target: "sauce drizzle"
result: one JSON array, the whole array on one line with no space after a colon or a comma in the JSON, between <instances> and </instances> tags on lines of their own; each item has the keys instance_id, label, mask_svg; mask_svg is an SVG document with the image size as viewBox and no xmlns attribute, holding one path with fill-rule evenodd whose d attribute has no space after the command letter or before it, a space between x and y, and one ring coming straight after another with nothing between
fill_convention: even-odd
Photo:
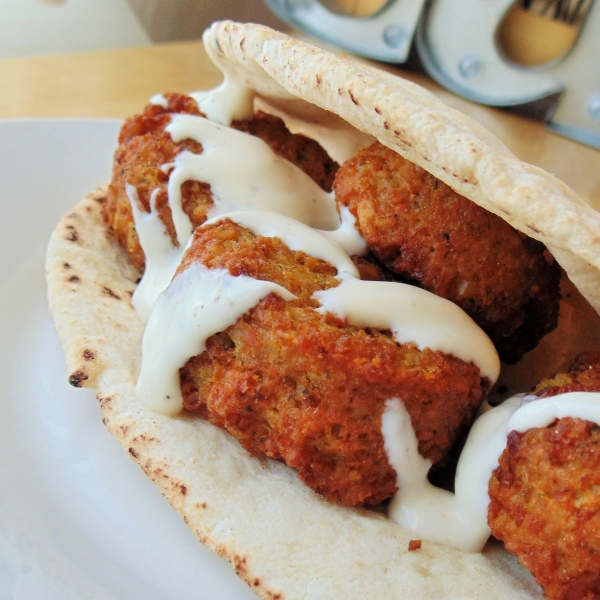
<instances>
[{"instance_id":1,"label":"sauce drizzle","mask_svg":"<svg viewBox=\"0 0 600 600\"><path fill-rule=\"evenodd\" d=\"M345 206L337 214L334 195L325 193L300 169L275 155L264 141L226 126L233 119L251 117L254 93L227 76L218 89L194 95L200 107L212 120L192 115L173 114L166 129L175 142L190 138L202 144L203 153L181 152L163 170L169 173L168 196L178 244L175 248L156 210L156 191L150 198L150 213L142 211L135 188L126 186L139 239L146 256L146 272L134 296L134 307L143 320L148 320L142 347L142 368L135 392L151 410L174 416L183 408L178 371L190 358L204 352L209 336L225 330L271 292L289 301L296 297L277 284L244 276L234 277L227 271L210 269L194 262L173 278L187 246L191 243L192 225L182 208L181 185L189 179L209 183L215 204L209 209L207 225L227 217L261 236L280 238L292 250L303 252L336 266L340 286L313 294L320 304L319 312L329 312L355 326L391 330L398 343L415 343L418 347L439 350L478 365L483 376L495 381L499 372L499 359L490 340L461 309L452 303L423 290L400 283L361 281L349 255L365 253L367 246L356 230L354 217ZM475 455L481 454L479 442L468 442L457 472L456 495L433 487L427 479L430 463L419 455L416 437L401 399L388 400L381 425L390 462L397 472L400 491L391 504L390 516L422 537L469 551L478 551L489 535L487 519L471 496L481 497L471 475ZM478 469L486 472L502 450L497 439L498 453ZM153 101L159 105L163 98L154 96ZM477 430L488 431L483 424Z\"/></svg>"},{"instance_id":2,"label":"sauce drizzle","mask_svg":"<svg viewBox=\"0 0 600 600\"><path fill-rule=\"evenodd\" d=\"M524 432L530 429L547 427L556 419L567 417L578 418L600 425L600 392L571 392L552 397L539 399L523 394L517 395L483 414L475 421L459 460L455 481L455 494L434 487L422 475L427 473L431 464L418 454L416 438L410 424L410 419L399 399L389 400L383 416L382 430L390 463L398 474L399 491L391 503L389 516L404 527L427 540L447 545L466 552L480 552L491 533L487 520L489 501L488 487L493 472L498 466L500 456L506 447L510 431Z\"/></svg>"}]
</instances>

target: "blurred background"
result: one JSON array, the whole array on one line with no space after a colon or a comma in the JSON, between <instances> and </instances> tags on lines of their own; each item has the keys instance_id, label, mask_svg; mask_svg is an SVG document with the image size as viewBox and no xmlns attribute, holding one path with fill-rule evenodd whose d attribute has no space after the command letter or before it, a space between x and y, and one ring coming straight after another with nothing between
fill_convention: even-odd
<instances>
[{"instance_id":1,"label":"blurred background","mask_svg":"<svg viewBox=\"0 0 600 600\"><path fill-rule=\"evenodd\" d=\"M302 25L293 15L307 3L302 0L0 0L0 58L62 53L121 47L198 38L202 32L212 21L225 18L266 24L280 30L289 30L289 25L282 20ZM578 27L565 27L568 16L574 24L577 15L583 18L592 0L516 0L506 29L511 35L504 35L500 42L511 58L513 54L523 54L520 47L525 44L530 55L525 57L526 65L535 65L551 60L574 43ZM392 3L387 0L321 0L321 4L332 12L361 19L368 18ZM522 16L524 9L528 10L530 20L532 13L544 14L543 27L550 28L537 35L528 35L532 31L522 31L524 26ZM412 5L418 14L423 3L416 0L404 0L396 4ZM335 37L336 32L329 30L330 37ZM310 23L305 28L311 30Z\"/></svg>"},{"instance_id":2,"label":"blurred background","mask_svg":"<svg viewBox=\"0 0 600 600\"><path fill-rule=\"evenodd\" d=\"M480 104L506 108L544 122L556 132L598 149L600 143L600 0L379 0L0 0L0 59L93 51L199 39L204 29L213 21L227 18L239 21L261 23L283 31L294 30L294 35L309 35L320 44L327 44L360 56L399 65L404 69L425 72L446 90Z\"/></svg>"},{"instance_id":3,"label":"blurred background","mask_svg":"<svg viewBox=\"0 0 600 600\"><path fill-rule=\"evenodd\" d=\"M236 20L263 23L282 30L287 27L266 6L263 0L0 0L0 58L54 54L143 45L159 42L182 40L198 38L207 25L216 19L231 18Z\"/></svg>"}]
</instances>

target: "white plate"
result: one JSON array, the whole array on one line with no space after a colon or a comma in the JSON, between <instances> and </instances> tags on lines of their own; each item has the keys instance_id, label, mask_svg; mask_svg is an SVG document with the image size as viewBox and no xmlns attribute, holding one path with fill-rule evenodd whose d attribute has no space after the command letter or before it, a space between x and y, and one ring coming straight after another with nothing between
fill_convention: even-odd
<instances>
[{"instance_id":1,"label":"white plate","mask_svg":"<svg viewBox=\"0 0 600 600\"><path fill-rule=\"evenodd\" d=\"M102 426L99 405L91 391L74 389L67 385L64 359L47 312L42 260L48 237L62 214L108 177L119 125L117 121L89 120L35 120L31 121L0 121L0 380L2 387L0 406L0 600L74 600L257 599L250 589L236 577L231 567L199 543L153 485Z\"/></svg>"}]
</instances>

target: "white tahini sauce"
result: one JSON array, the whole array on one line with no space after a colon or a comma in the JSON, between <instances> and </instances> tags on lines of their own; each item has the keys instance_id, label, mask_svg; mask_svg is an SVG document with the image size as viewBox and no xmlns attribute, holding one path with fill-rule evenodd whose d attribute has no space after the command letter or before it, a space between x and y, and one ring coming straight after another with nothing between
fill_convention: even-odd
<instances>
[{"instance_id":1,"label":"white tahini sauce","mask_svg":"<svg viewBox=\"0 0 600 600\"><path fill-rule=\"evenodd\" d=\"M523 432L535 427L547 427L556 419L567 417L582 419L600 425L600 393L592 392L572 392L552 397L544 398L523 404L520 408L511 418L509 423L510 431L514 430L519 432Z\"/></svg>"},{"instance_id":2,"label":"white tahini sauce","mask_svg":"<svg viewBox=\"0 0 600 600\"><path fill-rule=\"evenodd\" d=\"M277 156L266 143L259 138L212 122L201 117L179 114L172 116L172 122L165 128L176 143L190 137L203 145L203 152L199 155L185 150L176 156L169 179L169 202L172 209L181 214L181 185L189 179L209 183L215 202L209 213L209 217L240 210L264 210L287 215L310 226L325 229L337 229L340 224L333 195L325 192L303 171L288 161ZM175 225L179 235L189 237L189 219L184 215L188 227Z\"/></svg>"},{"instance_id":3,"label":"white tahini sauce","mask_svg":"<svg viewBox=\"0 0 600 600\"><path fill-rule=\"evenodd\" d=\"M512 431L523 432L533 428L547 427L556 419L567 417L580 418L600 425L600 393L574 392L528 402L532 397L521 394L488 411L477 419L470 432L458 464L455 482L455 494L434 487L425 479L431 463L418 455L418 444L407 413L399 399L388 400L383 417L382 430L390 463L397 472L399 491L391 503L389 516L417 536L468 552L480 552L491 533L487 520L489 501L488 487L493 471L498 467L499 458L506 446L508 434Z\"/></svg>"},{"instance_id":4,"label":"white tahini sauce","mask_svg":"<svg viewBox=\"0 0 600 600\"><path fill-rule=\"evenodd\" d=\"M190 358L204 352L206 340L212 335L225 330L256 305L261 299L274 292L286 300L295 299L294 295L275 283L257 280L246 276L232 276L228 271L208 269L199 263L193 263L174 278L170 285L158 299L147 323L142 344L142 366L136 389L137 396L152 410L169 415L177 414L182 408L182 398L178 371Z\"/></svg>"},{"instance_id":5,"label":"white tahini sauce","mask_svg":"<svg viewBox=\"0 0 600 600\"><path fill-rule=\"evenodd\" d=\"M156 94L150 98L150 104L160 106L165 109L169 108L168 107L168 101L166 97L164 95L160 94Z\"/></svg>"},{"instance_id":6,"label":"white tahini sauce","mask_svg":"<svg viewBox=\"0 0 600 600\"><path fill-rule=\"evenodd\" d=\"M341 221L336 209L334 195L325 192L299 168L276 155L265 142L254 136L232 129L228 125L234 120L253 117L255 92L229 71L208 29L204 36L205 46L211 58L224 74L224 81L214 89L190 94L207 118L175 113L166 129L175 142L190 138L202 144L203 152L198 155L188 151L179 152L173 163L161 166L169 174L168 197L179 249L170 249L170 239L154 209L146 215L142 215L132 195L128 192L136 220L141 217L148 234L139 238L144 254L153 256L135 297L134 306L143 322L147 320L151 308L174 274L177 266L174 257L181 252L191 238L193 226L182 208L181 185L190 179L210 184L214 203L208 214L209 218L239 210L264 210L284 214L322 231L351 255L367 252L366 244L355 227L355 218L345 206L340 209ZM349 153L361 138L364 147L365 141L353 127L335 132L336 148L347 147ZM168 101L164 95L158 94L149 99L151 103L168 109Z\"/></svg>"},{"instance_id":7,"label":"white tahini sauce","mask_svg":"<svg viewBox=\"0 0 600 600\"><path fill-rule=\"evenodd\" d=\"M254 100L255 92L225 73L223 82L217 87L211 90L194 92L189 95L197 102L201 111L212 121L228 127L233 120L240 120L252 117L254 113Z\"/></svg>"},{"instance_id":8,"label":"white tahini sauce","mask_svg":"<svg viewBox=\"0 0 600 600\"><path fill-rule=\"evenodd\" d=\"M369 326L391 331L398 342L414 342L417 347L443 351L478 365L483 376L495 381L499 373L500 363L494 347L483 331L460 309L448 301L428 292L401 283L361 281L351 260L337 245L318 232L286 216L259 211L246 211L226 215L241 225L264 237L277 237L292 248L331 263L338 269L339 286L313 294L321 305L318 312L328 312L359 327ZM167 411L169 415L181 409L181 398L174 389L179 370L189 358L204 351L207 337L226 328L212 328L216 321L211 314L202 313L202 318L210 321L210 328L200 328L195 321L199 305L206 306L214 291L205 281L213 271L206 270L207 275L199 271L195 278L187 275L185 287L180 281L182 274L174 278L172 284L159 298L148 322L142 348L143 365L138 384L139 398L155 410L166 409L164 390L157 384L158 379L169 381L169 397L177 396L177 401ZM240 312L233 283L226 283L231 291L229 303L217 305L224 323L232 324L264 296L257 296L254 304L242 304L247 308ZM184 291L193 301L188 304L179 299ZM173 361L173 348L186 348L183 354L178 351ZM221 273L219 281L236 281L234 277L225 278ZM238 293L249 296L244 287ZM275 286L286 299L281 287ZM226 217L211 220L208 225ZM173 318L179 324L174 327Z\"/></svg>"},{"instance_id":9,"label":"white tahini sauce","mask_svg":"<svg viewBox=\"0 0 600 600\"><path fill-rule=\"evenodd\" d=\"M351 256L355 255L362 256L368 251L367 244L358 231L356 227L356 219L347 206L343 205L339 207L341 218L341 224L338 229L326 231L321 230L321 233L344 249L347 254Z\"/></svg>"},{"instance_id":10,"label":"white tahini sauce","mask_svg":"<svg viewBox=\"0 0 600 600\"><path fill-rule=\"evenodd\" d=\"M339 245L330 242L326 232L310 228L295 220L281 214L258 211L240 211L221 215L206 222L203 226L226 219L230 219L259 236L268 237L278 237L291 251L299 251L313 257L328 262L338 270L338 277L349 275L358 280L359 273L349 256Z\"/></svg>"},{"instance_id":11,"label":"white tahini sauce","mask_svg":"<svg viewBox=\"0 0 600 600\"><path fill-rule=\"evenodd\" d=\"M363 254L367 247L354 226L354 218L347 209L343 210L341 223L335 205L334 196L323 191L308 175L291 163L277 156L266 143L258 138L197 116L176 114L166 129L176 142L190 137L203 145L203 152L199 155L185 150L176 156L174 162L162 167L169 174L168 198L179 247L184 248L190 239L193 229L191 221L182 208L181 186L188 180L202 181L210 184L214 202L208 213L209 218L241 210L264 210L286 215L323 231L351 254ZM140 288L136 293L135 307L141 319L145 321L159 294L169 284L178 264L173 258L178 251L171 248L171 241L156 211L144 214L142 227L153 233L140 236L140 244L145 254L152 256L150 274L144 274ZM134 209L135 228L142 213ZM146 278L152 278L153 284L145 284Z\"/></svg>"},{"instance_id":12,"label":"white tahini sauce","mask_svg":"<svg viewBox=\"0 0 600 600\"><path fill-rule=\"evenodd\" d=\"M340 286L328 290L315 292L314 296L321 304L320 312L328 312L358 327L372 327L382 330L391 330L398 343L414 342L421 350L427 347L453 355L467 362L472 362L478 366L482 375L494 382L499 375L500 363L495 347L487 336L461 308L451 302L424 290L407 284L376 281L365 281L347 278Z\"/></svg>"},{"instance_id":13,"label":"white tahini sauce","mask_svg":"<svg viewBox=\"0 0 600 600\"><path fill-rule=\"evenodd\" d=\"M260 110L278 117L284 121L286 126L291 133L303 135L316 141L324 148L328 155L340 165L363 149L367 148L377 141L375 137L358 130L340 117L336 116L329 112L307 103L302 108L309 108L309 114L304 113L301 118L284 110L280 104L269 102L258 95L255 99L255 110Z\"/></svg>"},{"instance_id":14,"label":"white tahini sauce","mask_svg":"<svg viewBox=\"0 0 600 600\"><path fill-rule=\"evenodd\" d=\"M132 304L142 322L146 323L156 300L161 292L167 288L181 261L184 251L184 246L174 247L164 224L160 219L156 210L156 199L158 191L153 192L150 199L151 212L145 212L141 207L136 188L127 183L126 192L129 199L139 241L145 255L145 272L133 295Z\"/></svg>"}]
</instances>

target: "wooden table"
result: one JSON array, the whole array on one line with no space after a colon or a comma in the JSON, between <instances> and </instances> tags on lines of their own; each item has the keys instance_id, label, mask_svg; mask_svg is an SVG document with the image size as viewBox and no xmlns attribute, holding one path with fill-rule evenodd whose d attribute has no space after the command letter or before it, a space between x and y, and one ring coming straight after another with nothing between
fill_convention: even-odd
<instances>
[{"instance_id":1,"label":"wooden table","mask_svg":"<svg viewBox=\"0 0 600 600\"><path fill-rule=\"evenodd\" d=\"M138 112L154 93L170 91L186 92L213 87L221 80L220 74L207 57L199 40L143 47L58 56L0 60L0 118L17 117L124 117ZM408 77L424 85L454 107L468 114L496 134L519 158L540 166L566 182L586 201L600 209L600 152L560 137L546 130L541 124L498 110L473 104L450 94L423 76L409 73Z\"/></svg>"}]
</instances>

